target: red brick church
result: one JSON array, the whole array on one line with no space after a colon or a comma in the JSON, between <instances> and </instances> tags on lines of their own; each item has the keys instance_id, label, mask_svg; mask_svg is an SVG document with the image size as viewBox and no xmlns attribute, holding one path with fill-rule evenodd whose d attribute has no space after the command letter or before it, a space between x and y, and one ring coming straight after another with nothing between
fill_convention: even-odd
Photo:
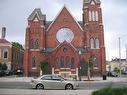
<instances>
[{"instance_id":1,"label":"red brick church","mask_svg":"<svg viewBox=\"0 0 127 95\"><path fill-rule=\"evenodd\" d=\"M83 76L87 75L87 63L84 63L90 59L90 58L94 58L94 62L92 70L92 74L95 75L101 75L105 73L106 69L105 52L104 37L104 33L102 17L102 12L100 4L101 4L100 0L83 0L83 6L82 21L77 21L70 12L66 6L64 6L57 16L55 18L53 21L47 21L46 19L46 15L42 13L40 9L35 9L32 13L28 18L28 25L26 29L25 45L24 60L24 72L26 76L33 75L40 75L41 70L40 69L40 62L47 60L49 65L47 70L52 74L55 74L60 75L66 77L74 77Z\"/></svg>"}]
</instances>

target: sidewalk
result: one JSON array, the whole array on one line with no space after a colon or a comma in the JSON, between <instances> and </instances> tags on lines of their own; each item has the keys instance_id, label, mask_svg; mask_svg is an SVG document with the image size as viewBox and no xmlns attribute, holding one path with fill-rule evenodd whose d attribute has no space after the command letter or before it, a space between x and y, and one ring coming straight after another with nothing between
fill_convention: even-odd
<instances>
[{"instance_id":1,"label":"sidewalk","mask_svg":"<svg viewBox=\"0 0 127 95\"><path fill-rule=\"evenodd\" d=\"M105 79L104 81L102 77L93 77L92 76L91 81L88 81L86 77L82 77L82 82L97 82L95 83L100 82L127 82L127 77L107 77L106 81ZM32 78L33 77L19 77L13 76L11 77L0 77L0 81L5 82L12 82L10 81L14 82L12 81L25 82L30 82Z\"/></svg>"},{"instance_id":2,"label":"sidewalk","mask_svg":"<svg viewBox=\"0 0 127 95\"><path fill-rule=\"evenodd\" d=\"M15 82L13 81L20 82L30 82L32 78L33 77L21 77L14 76L10 77L2 77L1 76L0 81L5 82Z\"/></svg>"},{"instance_id":3,"label":"sidewalk","mask_svg":"<svg viewBox=\"0 0 127 95\"><path fill-rule=\"evenodd\" d=\"M90 82L97 82L95 83L100 82L127 82L127 77L107 77L106 81L105 79L104 81L102 77L92 77ZM86 78L82 78L82 82L83 81L87 82L87 78L85 77Z\"/></svg>"}]
</instances>

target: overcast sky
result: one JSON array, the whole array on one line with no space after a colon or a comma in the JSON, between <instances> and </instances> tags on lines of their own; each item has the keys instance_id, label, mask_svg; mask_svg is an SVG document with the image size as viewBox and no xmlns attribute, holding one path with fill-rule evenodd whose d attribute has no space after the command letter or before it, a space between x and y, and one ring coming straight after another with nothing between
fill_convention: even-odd
<instances>
[{"instance_id":1,"label":"overcast sky","mask_svg":"<svg viewBox=\"0 0 127 95\"><path fill-rule=\"evenodd\" d=\"M27 19L28 17L32 12L35 8L41 8L42 13L45 14L46 14L46 19L52 21L64 5L66 5L76 19L81 21L82 19L82 12L83 0L0 0L0 28L4 26L8 28L7 29L6 39L10 41L10 42L15 41L20 43L23 44L25 43L25 30L27 26ZM103 13L103 19L105 38L105 44L106 50L107 60L109 60L116 57L119 57L119 46L118 37L122 38L121 39L121 54L122 58L126 58L126 54L127 40L127 23L127 0L101 0L101 5ZM1 36L1 31L0 34Z\"/></svg>"}]
</instances>

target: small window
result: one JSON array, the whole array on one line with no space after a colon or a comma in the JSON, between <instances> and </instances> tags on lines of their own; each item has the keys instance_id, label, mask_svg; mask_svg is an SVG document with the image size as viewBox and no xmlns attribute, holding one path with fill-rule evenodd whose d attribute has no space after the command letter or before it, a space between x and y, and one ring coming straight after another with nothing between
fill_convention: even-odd
<instances>
[{"instance_id":1,"label":"small window","mask_svg":"<svg viewBox=\"0 0 127 95\"><path fill-rule=\"evenodd\" d=\"M8 58L8 49L4 49L3 52L3 58L6 59Z\"/></svg>"},{"instance_id":2,"label":"small window","mask_svg":"<svg viewBox=\"0 0 127 95\"><path fill-rule=\"evenodd\" d=\"M70 61L69 63L70 60L68 55L66 58L66 67L69 68L70 68Z\"/></svg>"},{"instance_id":3,"label":"small window","mask_svg":"<svg viewBox=\"0 0 127 95\"><path fill-rule=\"evenodd\" d=\"M94 60L94 64L93 67L98 67L98 60L95 56Z\"/></svg>"},{"instance_id":4,"label":"small window","mask_svg":"<svg viewBox=\"0 0 127 95\"><path fill-rule=\"evenodd\" d=\"M96 49L99 49L99 39L96 39L95 41L96 45Z\"/></svg>"},{"instance_id":5,"label":"small window","mask_svg":"<svg viewBox=\"0 0 127 95\"><path fill-rule=\"evenodd\" d=\"M73 56L71 59L71 68L74 68L75 62L75 60Z\"/></svg>"},{"instance_id":6,"label":"small window","mask_svg":"<svg viewBox=\"0 0 127 95\"><path fill-rule=\"evenodd\" d=\"M34 47L34 40L32 38L30 41L30 48L33 49Z\"/></svg>"},{"instance_id":7,"label":"small window","mask_svg":"<svg viewBox=\"0 0 127 95\"><path fill-rule=\"evenodd\" d=\"M89 21L93 20L92 19L92 14L90 10L89 12Z\"/></svg>"},{"instance_id":8,"label":"small window","mask_svg":"<svg viewBox=\"0 0 127 95\"><path fill-rule=\"evenodd\" d=\"M61 68L64 68L64 57L62 56L60 60L60 64Z\"/></svg>"},{"instance_id":9,"label":"small window","mask_svg":"<svg viewBox=\"0 0 127 95\"><path fill-rule=\"evenodd\" d=\"M32 68L35 68L36 66L36 58L34 56L32 59Z\"/></svg>"},{"instance_id":10,"label":"small window","mask_svg":"<svg viewBox=\"0 0 127 95\"><path fill-rule=\"evenodd\" d=\"M96 10L96 21L98 21L98 12Z\"/></svg>"},{"instance_id":11,"label":"small window","mask_svg":"<svg viewBox=\"0 0 127 95\"><path fill-rule=\"evenodd\" d=\"M67 48L64 48L63 51L65 54L67 52Z\"/></svg>"},{"instance_id":12,"label":"small window","mask_svg":"<svg viewBox=\"0 0 127 95\"><path fill-rule=\"evenodd\" d=\"M96 12L92 11L92 21L95 21L95 13Z\"/></svg>"},{"instance_id":13,"label":"small window","mask_svg":"<svg viewBox=\"0 0 127 95\"><path fill-rule=\"evenodd\" d=\"M4 51L4 58L7 58L7 51Z\"/></svg>"},{"instance_id":14,"label":"small window","mask_svg":"<svg viewBox=\"0 0 127 95\"><path fill-rule=\"evenodd\" d=\"M35 43L36 50L37 49L39 49L40 45L38 38Z\"/></svg>"},{"instance_id":15,"label":"small window","mask_svg":"<svg viewBox=\"0 0 127 95\"><path fill-rule=\"evenodd\" d=\"M52 80L60 81L62 79L60 77L56 76L52 76Z\"/></svg>"},{"instance_id":16,"label":"small window","mask_svg":"<svg viewBox=\"0 0 127 95\"><path fill-rule=\"evenodd\" d=\"M43 80L51 80L51 76L43 76L45 77L41 78Z\"/></svg>"},{"instance_id":17,"label":"small window","mask_svg":"<svg viewBox=\"0 0 127 95\"><path fill-rule=\"evenodd\" d=\"M90 48L93 49L94 49L94 39L92 37L90 40Z\"/></svg>"}]
</instances>

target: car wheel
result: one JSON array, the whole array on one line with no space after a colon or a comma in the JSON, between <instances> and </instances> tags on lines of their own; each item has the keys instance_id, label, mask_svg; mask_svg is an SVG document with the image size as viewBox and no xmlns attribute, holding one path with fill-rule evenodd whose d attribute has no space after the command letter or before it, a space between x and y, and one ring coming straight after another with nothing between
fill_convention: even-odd
<instances>
[{"instance_id":1,"label":"car wheel","mask_svg":"<svg viewBox=\"0 0 127 95\"><path fill-rule=\"evenodd\" d=\"M36 89L44 89L44 86L41 84L37 84L36 87Z\"/></svg>"},{"instance_id":2,"label":"car wheel","mask_svg":"<svg viewBox=\"0 0 127 95\"><path fill-rule=\"evenodd\" d=\"M73 85L71 84L67 84L65 87L66 90L72 90L73 89Z\"/></svg>"}]
</instances>

